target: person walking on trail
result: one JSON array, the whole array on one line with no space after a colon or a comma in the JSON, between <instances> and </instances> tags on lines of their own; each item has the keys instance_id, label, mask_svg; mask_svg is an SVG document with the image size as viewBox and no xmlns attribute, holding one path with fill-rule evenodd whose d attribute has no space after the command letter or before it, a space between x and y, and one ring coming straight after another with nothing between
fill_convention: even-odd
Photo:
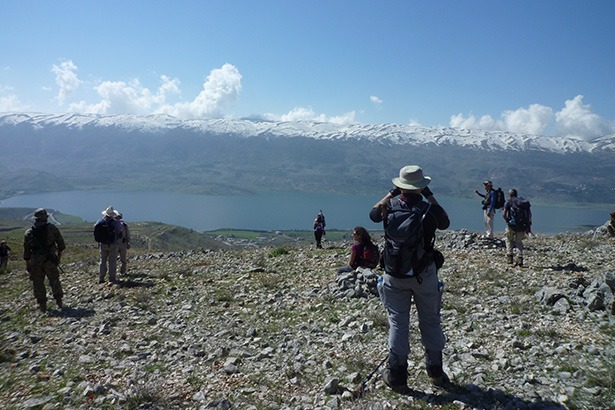
<instances>
[{"instance_id":1,"label":"person walking on trail","mask_svg":"<svg viewBox=\"0 0 615 410\"><path fill-rule=\"evenodd\" d=\"M442 299L443 283L439 280L434 255L435 231L447 229L450 223L447 213L439 204L428 186L432 178L423 175L423 171L419 166L411 165L401 168L399 177L391 179L395 187L375 205L370 212L370 219L375 223L383 222L385 233L385 244L383 252L384 272L380 295L388 314L389 328L387 365L382 374L385 383L396 392L402 393L408 391L407 380L407 362L410 351L409 336L409 324L412 301L416 306L422 343L425 350L425 361L427 374L434 385L441 386L450 381L443 369L442 351L445 345L445 338L441 325L440 311ZM423 195L428 202L422 200Z\"/></svg>"},{"instance_id":2,"label":"person walking on trail","mask_svg":"<svg viewBox=\"0 0 615 410\"><path fill-rule=\"evenodd\" d=\"M40 208L35 211L34 215L35 221L33 226L25 232L23 258L26 263L26 269L33 284L33 288L34 296L37 301L39 309L44 312L47 310L47 293L45 285L45 278L48 279L54 298L56 301L58 308L63 309L63 292L60 280L59 266L63 252L66 248L64 240L58 228L54 225L48 222L48 214L45 209Z\"/></svg>"},{"instance_id":3,"label":"person walking on trail","mask_svg":"<svg viewBox=\"0 0 615 410\"><path fill-rule=\"evenodd\" d=\"M8 266L9 256L11 252L11 248L7 244L6 240L2 240L0 243L0 271L4 271L8 269Z\"/></svg>"},{"instance_id":4,"label":"person walking on trail","mask_svg":"<svg viewBox=\"0 0 615 410\"><path fill-rule=\"evenodd\" d=\"M109 276L109 284L117 284L116 276L118 252L118 234L120 230L119 222L115 220L116 214L112 206L110 206L101 212L103 217L96 222L94 226L94 236L95 240L98 244L100 253L99 266L99 284L104 283L107 272Z\"/></svg>"},{"instance_id":5,"label":"person walking on trail","mask_svg":"<svg viewBox=\"0 0 615 410\"><path fill-rule=\"evenodd\" d=\"M474 190L476 194L483 198L482 202L482 208L484 212L484 220L486 235L489 239L494 239L494 220L496 197L496 192L494 191L492 181L487 180L483 183L486 193L484 194L480 193L478 190Z\"/></svg>"},{"instance_id":6,"label":"person walking on trail","mask_svg":"<svg viewBox=\"0 0 615 410\"><path fill-rule=\"evenodd\" d=\"M130 231L128 226L123 219L123 215L115 209L115 220L119 223L118 244L118 251L120 262L120 274L125 276L127 269L127 250L130 249Z\"/></svg>"},{"instance_id":7,"label":"person walking on trail","mask_svg":"<svg viewBox=\"0 0 615 410\"><path fill-rule=\"evenodd\" d=\"M317 248L322 249L322 243L321 243L323 235L326 235L326 229L325 231L326 224L325 217L321 209L316 218L315 218L313 226L316 243Z\"/></svg>"},{"instance_id":8,"label":"person walking on trail","mask_svg":"<svg viewBox=\"0 0 615 410\"><path fill-rule=\"evenodd\" d=\"M338 274L355 271L359 267L373 269L378 266L379 253L377 245L374 244L368 231L364 227L358 226L353 229L353 238L355 241L351 248L351 253L348 264L347 266L343 266L338 269Z\"/></svg>"},{"instance_id":9,"label":"person walking on trail","mask_svg":"<svg viewBox=\"0 0 615 410\"><path fill-rule=\"evenodd\" d=\"M532 216L529 202L523 198L519 197L517 190L513 188L508 191L509 197L504 205L503 212L503 218L506 223L505 234L506 251L507 263L512 265L514 258L514 248L516 248L518 253L515 265L520 267L524 267L524 249L523 240L531 230Z\"/></svg>"}]
</instances>

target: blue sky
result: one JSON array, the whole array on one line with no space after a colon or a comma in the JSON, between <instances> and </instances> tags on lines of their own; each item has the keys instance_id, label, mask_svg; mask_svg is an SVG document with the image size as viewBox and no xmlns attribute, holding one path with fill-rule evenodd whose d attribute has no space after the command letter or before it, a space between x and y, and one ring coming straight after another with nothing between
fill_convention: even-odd
<instances>
[{"instance_id":1,"label":"blue sky","mask_svg":"<svg viewBox=\"0 0 615 410\"><path fill-rule=\"evenodd\" d=\"M292 1L221 0L185 1L79 1L3 0L0 4L0 111L71 112L151 114L165 113L182 118L256 117L277 120L309 120L366 124L389 123L476 128L548 135L569 135L587 139L615 134L615 1L528 0L400 1L330 0Z\"/></svg>"}]
</instances>

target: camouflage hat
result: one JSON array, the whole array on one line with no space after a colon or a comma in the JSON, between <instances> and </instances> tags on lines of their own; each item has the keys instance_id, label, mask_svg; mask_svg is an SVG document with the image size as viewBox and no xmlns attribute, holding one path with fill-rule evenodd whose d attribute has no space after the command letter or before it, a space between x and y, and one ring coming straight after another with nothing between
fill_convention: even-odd
<instances>
[{"instance_id":1,"label":"camouflage hat","mask_svg":"<svg viewBox=\"0 0 615 410\"><path fill-rule=\"evenodd\" d=\"M48 215L47 211L43 208L39 208L35 210L34 215L35 219L47 219Z\"/></svg>"}]
</instances>

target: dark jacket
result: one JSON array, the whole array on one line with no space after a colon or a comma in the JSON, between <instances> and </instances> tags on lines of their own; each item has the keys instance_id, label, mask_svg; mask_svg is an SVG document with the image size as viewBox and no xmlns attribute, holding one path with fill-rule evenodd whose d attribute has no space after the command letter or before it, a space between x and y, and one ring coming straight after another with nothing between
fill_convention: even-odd
<instances>
[{"instance_id":1,"label":"dark jacket","mask_svg":"<svg viewBox=\"0 0 615 410\"><path fill-rule=\"evenodd\" d=\"M450 221L446 212L440 205L432 204L423 222L424 240L425 249L432 249L433 241L435 237L435 233L436 229L441 230L447 229L450 225ZM401 206L411 208L423 199L420 194L403 194L399 196ZM374 222L378 223L383 221L381 208L380 206L370 211L370 219Z\"/></svg>"}]
</instances>

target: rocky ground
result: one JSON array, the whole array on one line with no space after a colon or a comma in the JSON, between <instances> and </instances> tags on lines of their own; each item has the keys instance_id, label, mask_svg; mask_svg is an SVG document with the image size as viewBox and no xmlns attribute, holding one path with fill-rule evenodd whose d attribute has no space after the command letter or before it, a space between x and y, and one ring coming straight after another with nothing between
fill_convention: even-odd
<instances>
[{"instance_id":1,"label":"rocky ground","mask_svg":"<svg viewBox=\"0 0 615 410\"><path fill-rule=\"evenodd\" d=\"M502 242L481 239L474 233L449 231L440 236L437 244L447 259L439 275L445 283L443 323L448 342L445 352L445 368L453 382L444 389L431 386L425 372L415 317L411 322L413 351L409 365L411 394L397 395L383 384L377 368L386 355L387 326L385 312L373 289L376 277L369 272L338 278L336 269L347 262L349 242L325 243L325 250L299 244L214 251L207 250L141 255L130 260L129 272L118 286L98 285L96 261L73 262L64 266L65 309L56 309L51 300L47 314L37 311L25 272L15 265L12 273L0 275L0 408L218 409L472 409L601 409L615 408L615 321L612 290L615 286L614 241L586 234L533 237L527 240L526 268L507 266Z\"/></svg>"}]
</instances>

